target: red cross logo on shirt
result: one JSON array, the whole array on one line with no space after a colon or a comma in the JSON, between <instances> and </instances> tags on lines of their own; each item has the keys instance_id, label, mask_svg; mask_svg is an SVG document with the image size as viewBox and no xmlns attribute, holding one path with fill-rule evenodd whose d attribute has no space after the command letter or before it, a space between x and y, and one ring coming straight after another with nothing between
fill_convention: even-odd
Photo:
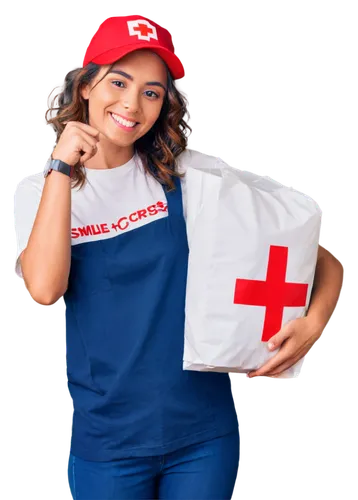
<instances>
[{"instance_id":1,"label":"red cross logo on shirt","mask_svg":"<svg viewBox=\"0 0 358 500\"><path fill-rule=\"evenodd\" d=\"M127 21L128 28L130 37L136 35L138 39L150 41L151 38L158 40L157 34L156 27L152 25L149 21L141 19L142 20L135 20Z\"/></svg>"},{"instance_id":2,"label":"red cross logo on shirt","mask_svg":"<svg viewBox=\"0 0 358 500\"><path fill-rule=\"evenodd\" d=\"M263 331L261 341L266 342L282 328L283 307L294 307L305 306L307 297L308 284L295 283L285 282L288 256L288 247L270 245L269 259L266 278L266 281L242 279L240 278L236 280L234 299L235 304L262 306L266 307L265 317Z\"/></svg>"}]
</instances>

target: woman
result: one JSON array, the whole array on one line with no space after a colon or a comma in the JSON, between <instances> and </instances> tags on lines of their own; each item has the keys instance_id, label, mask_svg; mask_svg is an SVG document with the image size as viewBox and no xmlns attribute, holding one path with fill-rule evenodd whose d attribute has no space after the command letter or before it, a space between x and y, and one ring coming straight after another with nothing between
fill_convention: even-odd
<instances>
[{"instance_id":1,"label":"woman","mask_svg":"<svg viewBox=\"0 0 358 500\"><path fill-rule=\"evenodd\" d=\"M47 305L63 295L66 303L66 324L68 385L74 404L73 427L68 473L73 497L91 499L152 498L230 498L234 486L239 458L238 423L227 373L208 373L182 370L184 306L188 251L180 178L174 170L174 159L184 154L182 170L189 161L190 151L186 150L185 100L174 86L173 79L184 76L183 68L172 47L170 34L157 24L139 15L106 19L89 44L82 68L67 75L56 118L49 120L59 135L51 157L68 165L71 176L55 170L43 177L42 173L24 180L16 196L28 214L37 199L42 198L27 249L18 265L35 300ZM216 161L213 157L202 155L204 162ZM77 182L71 190L71 179Z\"/></svg>"},{"instance_id":2,"label":"woman","mask_svg":"<svg viewBox=\"0 0 358 500\"><path fill-rule=\"evenodd\" d=\"M187 371L182 369L185 295L188 252L185 212L185 171L194 160L212 166L218 158L187 149L186 100L175 87L174 80L184 77L183 66L175 54L170 33L155 22L141 16L110 17L102 23L88 46L82 68L70 72L66 78L56 117L48 120L57 133L57 142L44 172L27 177L18 185L15 197L15 221L19 244L16 271L23 278L32 297L41 304L53 304L63 295L66 305L66 329L68 385L74 407L71 447L68 465L68 479L73 498L90 500L139 499L231 499L238 470L240 447L239 429L228 373Z\"/></svg>"}]
</instances>

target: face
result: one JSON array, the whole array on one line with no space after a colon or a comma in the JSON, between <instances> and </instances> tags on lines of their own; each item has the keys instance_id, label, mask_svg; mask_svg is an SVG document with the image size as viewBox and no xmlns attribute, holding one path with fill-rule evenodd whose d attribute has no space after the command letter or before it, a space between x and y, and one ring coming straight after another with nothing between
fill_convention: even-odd
<instances>
[{"instance_id":1,"label":"face","mask_svg":"<svg viewBox=\"0 0 358 500\"><path fill-rule=\"evenodd\" d=\"M106 139L118 146L124 147L132 144L151 129L159 116L165 96L167 85L167 78L166 67L162 59L156 54L147 49L141 49L128 54L116 62L109 73L97 85L97 83L109 69L110 65L102 66L94 81L88 86L82 89L82 97L89 100L89 124L101 132ZM133 123L123 122L118 123L115 119L119 116L137 124L132 128Z\"/></svg>"}]
</instances>

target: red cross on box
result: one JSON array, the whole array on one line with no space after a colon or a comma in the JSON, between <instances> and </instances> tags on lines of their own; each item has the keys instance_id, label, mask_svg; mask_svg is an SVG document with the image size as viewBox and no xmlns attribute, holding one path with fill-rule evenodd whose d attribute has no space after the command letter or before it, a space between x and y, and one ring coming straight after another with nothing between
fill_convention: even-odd
<instances>
[{"instance_id":1,"label":"red cross on box","mask_svg":"<svg viewBox=\"0 0 358 500\"><path fill-rule=\"evenodd\" d=\"M288 247L270 245L268 268L267 269L266 281L244 279L240 278L236 280L234 299L235 304L262 306L266 307L265 317L263 331L261 341L266 342L282 328L283 307L296 307L305 306L307 297L308 284L295 283L285 282L288 256Z\"/></svg>"},{"instance_id":2,"label":"red cross on box","mask_svg":"<svg viewBox=\"0 0 358 500\"><path fill-rule=\"evenodd\" d=\"M140 31L140 34L143 36L148 36L148 32L149 33L153 34L153 32L152 28L148 27L147 25L142 23L137 23L139 24L135 27L133 27L133 30L136 31Z\"/></svg>"}]
</instances>

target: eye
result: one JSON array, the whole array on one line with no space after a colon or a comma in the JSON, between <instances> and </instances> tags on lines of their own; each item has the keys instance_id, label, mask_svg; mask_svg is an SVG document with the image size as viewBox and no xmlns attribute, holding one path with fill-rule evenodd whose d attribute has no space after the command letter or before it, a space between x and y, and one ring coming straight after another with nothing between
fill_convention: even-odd
<instances>
[{"instance_id":1,"label":"eye","mask_svg":"<svg viewBox=\"0 0 358 500\"><path fill-rule=\"evenodd\" d=\"M111 83L117 87L122 88L124 87L124 82L122 82L119 80L115 80ZM123 85L123 87L120 86Z\"/></svg>"},{"instance_id":2,"label":"eye","mask_svg":"<svg viewBox=\"0 0 358 500\"><path fill-rule=\"evenodd\" d=\"M160 95L155 92L151 90L147 90L146 92L148 92L152 94L154 94L154 98L157 99L159 99ZM120 88L124 88L123 87L119 87L121 86L117 85L117 83L119 84L123 84L124 86L124 82L123 82L119 80L115 80L117 81L112 81L112 83L116 86ZM153 97L153 95L149 96L147 97Z\"/></svg>"},{"instance_id":3,"label":"eye","mask_svg":"<svg viewBox=\"0 0 358 500\"><path fill-rule=\"evenodd\" d=\"M155 92L152 90L146 90L145 93L147 97L150 97L150 99L158 99L159 97L159 95Z\"/></svg>"}]
</instances>

